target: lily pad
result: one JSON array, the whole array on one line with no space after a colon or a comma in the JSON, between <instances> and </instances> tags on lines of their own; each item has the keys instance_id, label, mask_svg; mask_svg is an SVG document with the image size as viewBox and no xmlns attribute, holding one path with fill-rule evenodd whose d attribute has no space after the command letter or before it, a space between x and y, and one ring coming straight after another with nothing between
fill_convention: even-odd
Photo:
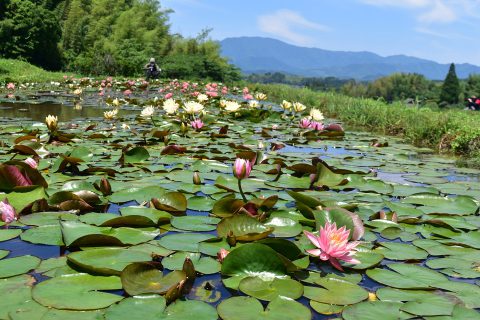
<instances>
[{"instance_id":1,"label":"lily pad","mask_svg":"<svg viewBox=\"0 0 480 320\"><path fill-rule=\"evenodd\" d=\"M44 306L59 309L82 310L92 310L101 308L105 308L123 299L121 296L109 293L98 291L101 290L117 290L122 288L121 283L119 278L114 276L106 277L98 276L94 276L87 274L76 274L60 276L42 282L34 287L32 291L32 295L35 300Z\"/></svg>"},{"instance_id":2,"label":"lily pad","mask_svg":"<svg viewBox=\"0 0 480 320\"><path fill-rule=\"evenodd\" d=\"M224 320L255 320L259 319L272 320L288 319L295 320L307 320L311 319L312 315L309 309L300 303L288 298L282 297L277 297L269 303L266 310L257 299L250 297L232 297L221 302L217 307L218 315Z\"/></svg>"}]
</instances>

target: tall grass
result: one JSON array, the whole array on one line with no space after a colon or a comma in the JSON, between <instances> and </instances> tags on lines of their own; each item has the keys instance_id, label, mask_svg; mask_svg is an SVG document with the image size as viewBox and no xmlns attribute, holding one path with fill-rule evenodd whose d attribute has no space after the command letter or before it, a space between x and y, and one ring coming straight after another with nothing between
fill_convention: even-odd
<instances>
[{"instance_id":1,"label":"tall grass","mask_svg":"<svg viewBox=\"0 0 480 320\"><path fill-rule=\"evenodd\" d=\"M39 82L60 81L65 73L56 72L52 72L46 71L40 68L23 61L11 59L0 59L0 83L13 82L17 83L34 82Z\"/></svg>"},{"instance_id":2,"label":"tall grass","mask_svg":"<svg viewBox=\"0 0 480 320\"><path fill-rule=\"evenodd\" d=\"M338 119L348 124L389 135L401 136L408 142L418 146L434 148L439 151L471 156L480 158L480 113L455 109L441 110L434 110L429 108L409 106L399 102L390 104L370 99L354 98L331 92L318 92L303 88L297 88L286 85L273 85L255 84L254 89L268 94L269 99L278 102L284 100L299 101L308 106L319 108L328 116Z\"/></svg>"}]
</instances>

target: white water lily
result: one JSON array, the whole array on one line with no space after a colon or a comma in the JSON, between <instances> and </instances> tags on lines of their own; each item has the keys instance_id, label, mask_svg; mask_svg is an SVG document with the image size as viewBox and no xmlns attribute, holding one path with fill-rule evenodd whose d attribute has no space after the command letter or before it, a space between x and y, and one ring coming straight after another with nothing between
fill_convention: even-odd
<instances>
[{"instance_id":1,"label":"white water lily","mask_svg":"<svg viewBox=\"0 0 480 320\"><path fill-rule=\"evenodd\" d=\"M251 100L247 103L249 103L249 107L251 108L255 108L259 107L259 102L256 100Z\"/></svg>"},{"instance_id":2,"label":"white water lily","mask_svg":"<svg viewBox=\"0 0 480 320\"><path fill-rule=\"evenodd\" d=\"M306 106L299 102L293 102L293 108L295 112L300 112L305 110L306 108Z\"/></svg>"},{"instance_id":3,"label":"white water lily","mask_svg":"<svg viewBox=\"0 0 480 320\"><path fill-rule=\"evenodd\" d=\"M227 103L227 100L222 99L221 101L220 99L219 105L221 108L225 108Z\"/></svg>"},{"instance_id":4,"label":"white water lily","mask_svg":"<svg viewBox=\"0 0 480 320\"><path fill-rule=\"evenodd\" d=\"M114 119L116 117L118 113L118 109L112 109L114 110L105 111L104 114L104 118L108 120Z\"/></svg>"},{"instance_id":5,"label":"white water lily","mask_svg":"<svg viewBox=\"0 0 480 320\"><path fill-rule=\"evenodd\" d=\"M120 104L120 102L118 98L116 98L112 101L112 105L117 106L117 108Z\"/></svg>"},{"instance_id":6,"label":"white water lily","mask_svg":"<svg viewBox=\"0 0 480 320\"><path fill-rule=\"evenodd\" d=\"M189 101L185 103L183 107L186 112L190 114L194 114L198 113L203 110L204 106L201 104L197 102L193 101Z\"/></svg>"},{"instance_id":7,"label":"white water lily","mask_svg":"<svg viewBox=\"0 0 480 320\"><path fill-rule=\"evenodd\" d=\"M175 114L179 107L179 104L173 99L172 98L165 100L165 101L162 107L164 111L168 114Z\"/></svg>"},{"instance_id":8,"label":"white water lily","mask_svg":"<svg viewBox=\"0 0 480 320\"><path fill-rule=\"evenodd\" d=\"M45 118L45 122L47 126L50 131L53 131L57 129L58 122L58 118L57 116L49 115Z\"/></svg>"},{"instance_id":9,"label":"white water lily","mask_svg":"<svg viewBox=\"0 0 480 320\"><path fill-rule=\"evenodd\" d=\"M123 130L129 130L130 128L130 126L126 123L122 123L122 125L121 125Z\"/></svg>"},{"instance_id":10,"label":"white water lily","mask_svg":"<svg viewBox=\"0 0 480 320\"><path fill-rule=\"evenodd\" d=\"M290 110L292 107L292 103L288 101L284 100L283 100L280 106L285 110Z\"/></svg>"},{"instance_id":11,"label":"white water lily","mask_svg":"<svg viewBox=\"0 0 480 320\"><path fill-rule=\"evenodd\" d=\"M315 108L312 108L310 112L310 118L314 120L314 121L321 122L323 119L324 121L324 116L322 112L319 110Z\"/></svg>"},{"instance_id":12,"label":"white water lily","mask_svg":"<svg viewBox=\"0 0 480 320\"><path fill-rule=\"evenodd\" d=\"M234 101L227 101L226 103L225 110L229 112L234 112L238 111L241 107L241 106L238 102Z\"/></svg>"},{"instance_id":13,"label":"white water lily","mask_svg":"<svg viewBox=\"0 0 480 320\"><path fill-rule=\"evenodd\" d=\"M143 117L149 118L152 117L155 111L155 108L152 106L146 106L142 111L140 115Z\"/></svg>"},{"instance_id":14,"label":"white water lily","mask_svg":"<svg viewBox=\"0 0 480 320\"><path fill-rule=\"evenodd\" d=\"M205 94L200 94L197 96L197 100L200 102L204 102L208 100L208 96Z\"/></svg>"},{"instance_id":15,"label":"white water lily","mask_svg":"<svg viewBox=\"0 0 480 320\"><path fill-rule=\"evenodd\" d=\"M256 93L255 98L258 100L266 100L267 98L266 94L259 92L261 93Z\"/></svg>"},{"instance_id":16,"label":"white water lily","mask_svg":"<svg viewBox=\"0 0 480 320\"><path fill-rule=\"evenodd\" d=\"M81 95L83 91L81 88L79 88L73 91L75 92L72 92L76 95Z\"/></svg>"}]
</instances>

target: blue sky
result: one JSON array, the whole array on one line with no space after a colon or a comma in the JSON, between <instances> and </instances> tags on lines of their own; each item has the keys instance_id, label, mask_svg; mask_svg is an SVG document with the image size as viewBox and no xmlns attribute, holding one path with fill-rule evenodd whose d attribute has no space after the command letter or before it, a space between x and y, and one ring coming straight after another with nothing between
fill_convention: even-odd
<instances>
[{"instance_id":1,"label":"blue sky","mask_svg":"<svg viewBox=\"0 0 480 320\"><path fill-rule=\"evenodd\" d=\"M356 51L371 51L383 56L399 54L404 54L446 63L469 63L480 65L480 0L240 0L159 0L163 9L169 8L175 10L170 16L171 31L187 36L195 36L203 29L212 27L211 38L215 40L221 40L227 37L248 36L259 36L275 38L296 45L333 50Z\"/></svg>"}]
</instances>

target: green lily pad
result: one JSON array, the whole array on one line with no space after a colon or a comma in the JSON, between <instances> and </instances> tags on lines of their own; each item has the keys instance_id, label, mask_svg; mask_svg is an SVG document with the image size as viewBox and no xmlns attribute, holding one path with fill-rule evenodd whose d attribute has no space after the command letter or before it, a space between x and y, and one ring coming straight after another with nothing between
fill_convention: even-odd
<instances>
[{"instance_id":1,"label":"green lily pad","mask_svg":"<svg viewBox=\"0 0 480 320\"><path fill-rule=\"evenodd\" d=\"M109 293L98 291L99 290L117 290L122 288L120 278L114 276L106 277L89 275L80 273L76 274L59 276L42 282L34 287L32 291L32 296L36 301L44 306L59 309L82 310L91 310L105 308L123 299L121 296Z\"/></svg>"},{"instance_id":2,"label":"green lily pad","mask_svg":"<svg viewBox=\"0 0 480 320\"><path fill-rule=\"evenodd\" d=\"M0 242L5 241L18 237L22 232L22 230L20 229L4 229L0 230Z\"/></svg>"},{"instance_id":3,"label":"green lily pad","mask_svg":"<svg viewBox=\"0 0 480 320\"><path fill-rule=\"evenodd\" d=\"M0 278L6 278L26 273L36 268L39 264L41 260L34 256L28 255L24 255L26 256L22 256L6 259L0 260Z\"/></svg>"},{"instance_id":4,"label":"green lily pad","mask_svg":"<svg viewBox=\"0 0 480 320\"><path fill-rule=\"evenodd\" d=\"M106 320L148 319L169 320L183 320L187 319L208 320L217 320L217 314L215 308L204 302L191 300L183 301L177 301L166 307L166 302L164 297L155 295L149 296L128 298L119 303L108 308L105 315Z\"/></svg>"},{"instance_id":5,"label":"green lily pad","mask_svg":"<svg viewBox=\"0 0 480 320\"><path fill-rule=\"evenodd\" d=\"M167 249L176 251L199 252L199 243L203 241L215 238L215 236L209 234L195 233L179 233L177 234L171 234L164 236L158 241L160 245Z\"/></svg>"},{"instance_id":6,"label":"green lily pad","mask_svg":"<svg viewBox=\"0 0 480 320\"><path fill-rule=\"evenodd\" d=\"M21 235L21 240L36 244L53 245L60 246L64 245L60 225L56 225L47 225L31 228L27 230Z\"/></svg>"},{"instance_id":7,"label":"green lily pad","mask_svg":"<svg viewBox=\"0 0 480 320\"><path fill-rule=\"evenodd\" d=\"M120 248L101 248L74 252L67 255L68 261L82 270L93 273L103 275L119 275L126 266L133 262L151 261L151 255L146 252Z\"/></svg>"},{"instance_id":8,"label":"green lily pad","mask_svg":"<svg viewBox=\"0 0 480 320\"><path fill-rule=\"evenodd\" d=\"M384 255L386 259L395 260L422 260L428 258L428 253L421 249L411 245L407 244L390 242L380 242L381 247L379 247L374 251Z\"/></svg>"},{"instance_id":9,"label":"green lily pad","mask_svg":"<svg viewBox=\"0 0 480 320\"><path fill-rule=\"evenodd\" d=\"M137 262L129 265L121 272L121 279L124 290L131 296L149 293L158 294L165 294L170 289L177 286L182 281L186 280L186 274L182 271L174 271L164 275L162 271L158 269L159 265L151 262Z\"/></svg>"},{"instance_id":10,"label":"green lily pad","mask_svg":"<svg viewBox=\"0 0 480 320\"><path fill-rule=\"evenodd\" d=\"M303 285L296 280L285 278L274 278L274 279L265 281L258 277L247 277L240 281L239 289L246 294L261 300L271 301L280 296L290 298L294 300L300 298L303 294Z\"/></svg>"},{"instance_id":11,"label":"green lily pad","mask_svg":"<svg viewBox=\"0 0 480 320\"><path fill-rule=\"evenodd\" d=\"M265 311L262 305L257 299L250 297L232 297L221 302L217 307L218 315L224 320L256 320L260 318L262 319L275 320L285 319L298 320L307 320L311 319L312 315L309 309L300 303L285 297L277 297L269 303Z\"/></svg>"},{"instance_id":12,"label":"green lily pad","mask_svg":"<svg viewBox=\"0 0 480 320\"><path fill-rule=\"evenodd\" d=\"M304 296L312 300L323 303L338 305L346 305L358 303L368 298L368 291L357 285L350 282L334 278L320 278L314 282L324 288L306 286L304 289Z\"/></svg>"},{"instance_id":13,"label":"green lily pad","mask_svg":"<svg viewBox=\"0 0 480 320\"><path fill-rule=\"evenodd\" d=\"M183 216L181 217L172 217L171 222L172 226L178 229L189 231L211 231L216 229L216 225L220 222L220 219L214 217L202 216Z\"/></svg>"},{"instance_id":14,"label":"green lily pad","mask_svg":"<svg viewBox=\"0 0 480 320\"><path fill-rule=\"evenodd\" d=\"M399 310L401 309L402 303L398 302L380 301L366 301L347 307L343 310L342 315L343 319L348 320L378 320L380 314L382 319L389 320L409 319L411 316Z\"/></svg>"},{"instance_id":15,"label":"green lily pad","mask_svg":"<svg viewBox=\"0 0 480 320\"><path fill-rule=\"evenodd\" d=\"M266 237L275 230L274 229L263 224L254 218L249 216L245 214L241 214L230 217L224 218L218 223L217 228L217 232L220 237L226 237L232 232L234 237L239 241L252 241L262 239Z\"/></svg>"},{"instance_id":16,"label":"green lily pad","mask_svg":"<svg viewBox=\"0 0 480 320\"><path fill-rule=\"evenodd\" d=\"M448 279L443 275L433 270L415 265L394 263L387 266L392 270L375 268L375 269L367 270L367 275L374 280L385 285L395 288L406 289L429 289L434 288L440 282L444 282Z\"/></svg>"},{"instance_id":17,"label":"green lily pad","mask_svg":"<svg viewBox=\"0 0 480 320\"><path fill-rule=\"evenodd\" d=\"M200 253L177 252L165 258L162 260L162 264L166 269L175 270L182 270L184 261L186 257L189 257L192 262L194 266L196 271L205 274L214 274L220 271L220 263L216 260L210 257L201 257Z\"/></svg>"}]
</instances>

